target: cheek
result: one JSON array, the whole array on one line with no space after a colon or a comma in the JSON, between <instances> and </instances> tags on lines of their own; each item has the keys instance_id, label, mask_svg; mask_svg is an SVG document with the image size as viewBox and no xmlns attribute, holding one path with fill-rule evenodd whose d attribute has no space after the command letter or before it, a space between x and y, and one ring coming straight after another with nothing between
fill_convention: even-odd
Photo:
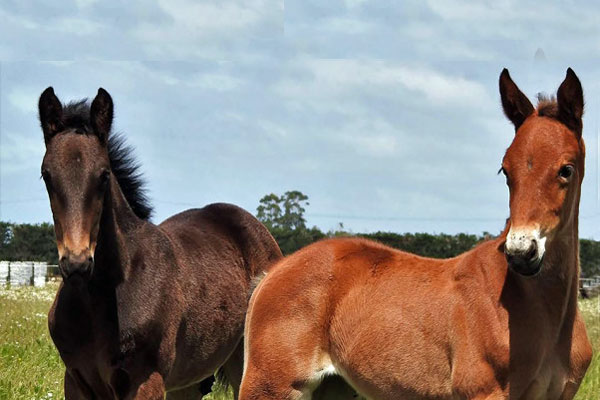
<instances>
[{"instance_id":1,"label":"cheek","mask_svg":"<svg viewBox=\"0 0 600 400\"><path fill-rule=\"evenodd\" d=\"M569 200L567 197L568 191L558 188L547 195L548 202L543 225L547 231L551 231L559 225L560 221L566 217L565 214L569 208Z\"/></svg>"},{"instance_id":2,"label":"cheek","mask_svg":"<svg viewBox=\"0 0 600 400\"><path fill-rule=\"evenodd\" d=\"M63 208L52 194L49 194L50 200L50 208L51 208L54 225L55 234L58 241L62 241L63 235L63 230L62 223L63 217L62 218L64 206Z\"/></svg>"},{"instance_id":3,"label":"cheek","mask_svg":"<svg viewBox=\"0 0 600 400\"><path fill-rule=\"evenodd\" d=\"M100 221L102 216L103 210L103 198L97 198L92 201L90 205L89 223L90 241L92 246L95 246L97 239L99 231Z\"/></svg>"}]
</instances>

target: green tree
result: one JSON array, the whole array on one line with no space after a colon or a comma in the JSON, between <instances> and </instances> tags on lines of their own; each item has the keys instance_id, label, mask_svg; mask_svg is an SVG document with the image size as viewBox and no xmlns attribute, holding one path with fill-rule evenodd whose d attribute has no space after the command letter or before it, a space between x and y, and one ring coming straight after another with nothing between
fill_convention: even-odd
<instances>
[{"instance_id":1,"label":"green tree","mask_svg":"<svg viewBox=\"0 0 600 400\"><path fill-rule=\"evenodd\" d=\"M600 275L600 242L586 239L580 239L580 259L581 275L584 277L589 277L597 275Z\"/></svg>"},{"instance_id":2,"label":"green tree","mask_svg":"<svg viewBox=\"0 0 600 400\"><path fill-rule=\"evenodd\" d=\"M272 193L263 197L260 201L260 205L257 208L257 218L267 227L278 243L281 249L284 254L289 254L313 242L325 237L325 234L316 227L306 228L306 221L304 217L305 207L309 205L308 196L299 191L289 191L281 196Z\"/></svg>"},{"instance_id":3,"label":"green tree","mask_svg":"<svg viewBox=\"0 0 600 400\"><path fill-rule=\"evenodd\" d=\"M377 241L392 247L405 251L428 257L441 258L447 258L455 256L469 250L484 239L489 238L489 234L484 234L484 236L480 236L461 233L457 235L418 233L409 233L401 234L389 232L377 232L369 234L361 234L360 236Z\"/></svg>"},{"instance_id":4,"label":"green tree","mask_svg":"<svg viewBox=\"0 0 600 400\"><path fill-rule=\"evenodd\" d=\"M0 221L0 260L8 260L8 258L11 253L11 249L10 247L12 239L12 228L10 223L6 222Z\"/></svg>"},{"instance_id":5,"label":"green tree","mask_svg":"<svg viewBox=\"0 0 600 400\"><path fill-rule=\"evenodd\" d=\"M0 259L10 261L46 261L52 264L57 264L57 254L54 230L53 225L48 223L34 224L13 224L6 222L0 222Z\"/></svg>"},{"instance_id":6,"label":"green tree","mask_svg":"<svg viewBox=\"0 0 600 400\"><path fill-rule=\"evenodd\" d=\"M267 195L260 199L260 204L257 208L257 218L270 230L277 226L281 220L282 215L283 211L281 207L282 199L278 196L272 193Z\"/></svg>"}]
</instances>

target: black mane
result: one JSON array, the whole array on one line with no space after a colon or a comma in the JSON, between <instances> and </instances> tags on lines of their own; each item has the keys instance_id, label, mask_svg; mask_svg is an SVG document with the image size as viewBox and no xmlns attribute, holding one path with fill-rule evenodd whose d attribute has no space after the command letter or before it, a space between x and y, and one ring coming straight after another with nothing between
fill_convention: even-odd
<instances>
[{"instance_id":1,"label":"black mane","mask_svg":"<svg viewBox=\"0 0 600 400\"><path fill-rule=\"evenodd\" d=\"M121 134L110 133L107 148L112 173L116 178L119 185L125 197L135 214L141 219L148 220L153 212L146 193L145 183L141 173L139 171L139 165L133 156L133 150L131 146L126 145L124 138ZM65 129L74 129L76 133L85 134L93 134L93 130L90 122L90 106L85 98L78 101L74 101L64 105L62 120Z\"/></svg>"}]
</instances>

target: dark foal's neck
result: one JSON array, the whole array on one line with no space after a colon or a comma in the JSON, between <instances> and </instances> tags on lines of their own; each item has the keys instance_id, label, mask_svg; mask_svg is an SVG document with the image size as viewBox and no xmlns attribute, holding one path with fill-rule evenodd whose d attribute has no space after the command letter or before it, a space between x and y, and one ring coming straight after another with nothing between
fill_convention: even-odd
<instances>
[{"instance_id":1,"label":"dark foal's neck","mask_svg":"<svg viewBox=\"0 0 600 400\"><path fill-rule=\"evenodd\" d=\"M148 222L137 217L124 196L116 179L112 175L110 189L105 193L104 206L101 217L98 236L98 242L95 255L95 272L92 280L104 286L114 287L124 280L128 274L130 266L130 260L131 246L136 244L134 236L139 229Z\"/></svg>"}]
</instances>

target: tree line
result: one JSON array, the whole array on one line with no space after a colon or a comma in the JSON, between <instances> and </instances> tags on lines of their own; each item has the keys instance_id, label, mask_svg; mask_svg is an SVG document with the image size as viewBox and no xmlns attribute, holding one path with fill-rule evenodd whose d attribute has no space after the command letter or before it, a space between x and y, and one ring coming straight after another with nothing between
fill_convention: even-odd
<instances>
[{"instance_id":1,"label":"tree line","mask_svg":"<svg viewBox=\"0 0 600 400\"><path fill-rule=\"evenodd\" d=\"M290 254L299 249L317 240L328 237L349 236L356 236L374 240L395 248L423 256L437 258L447 258L456 256L471 249L483 241L491 239L495 235L485 232L480 235L460 233L455 235L443 234L415 233L406 233L402 234L390 232L360 233L353 233L345 231L342 224L335 230L324 232L315 226L311 228L307 227L304 213L306 208L309 204L307 196L298 191L288 191L282 195L270 194L263 197L257 210L257 217L270 231L278 243L284 255ZM600 242L586 239L580 239L580 263L583 277L600 275Z\"/></svg>"},{"instance_id":2,"label":"tree line","mask_svg":"<svg viewBox=\"0 0 600 400\"><path fill-rule=\"evenodd\" d=\"M17 224L0 221L0 260L7 261L45 261L51 264L57 264L58 259L53 225L48 223L34 224Z\"/></svg>"},{"instance_id":3,"label":"tree line","mask_svg":"<svg viewBox=\"0 0 600 400\"><path fill-rule=\"evenodd\" d=\"M357 236L374 240L398 249L429 257L440 258L452 257L469 250L482 241L490 239L494 236L485 232L479 235L461 233L454 235L445 234L380 232L370 233L352 233L345 230L341 223L337 229L324 232L315 226L308 227L304 216L306 209L309 205L308 196L299 191L288 191L282 195L270 194L263 197L257 209L257 218L267 227L278 243L283 253L287 255L311 243L324 238L342 236ZM48 223L34 224L17 224L0 221L0 260L13 261L45 261L51 264L58 263L53 225ZM600 242L580 238L580 262L583 276L600 275Z\"/></svg>"}]
</instances>

